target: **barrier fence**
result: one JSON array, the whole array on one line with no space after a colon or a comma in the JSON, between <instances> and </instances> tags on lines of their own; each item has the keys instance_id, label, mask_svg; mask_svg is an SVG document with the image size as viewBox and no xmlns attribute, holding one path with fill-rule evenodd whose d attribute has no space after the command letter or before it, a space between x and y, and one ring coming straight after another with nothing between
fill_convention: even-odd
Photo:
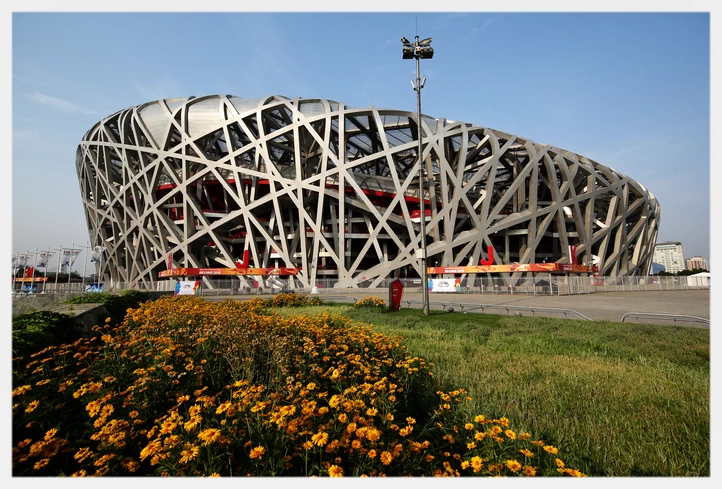
<instances>
[{"instance_id":1,"label":"barrier fence","mask_svg":"<svg viewBox=\"0 0 722 489\"><path fill-rule=\"evenodd\" d=\"M710 289L709 278L689 277L648 276L642 277L599 277L555 275L543 273L529 278L510 279L486 276L466 277L460 281L453 292L431 292L431 296L439 296L461 294L516 294L539 295L576 295L603 292L660 291ZM253 294L261 295L276 294L282 292L311 292L312 288L304 287L296 277L278 277L244 282L238 278L202 277L196 294L209 296ZM358 293L360 288L365 293L386 294L393 279L384 280L375 287L368 287L372 282L359 283L357 288L351 287L340 287L338 280L326 279L318 279L314 284L319 294ZM176 285L176 280L159 280L153 289L145 288L136 283L112 282L107 281L103 285L103 292L120 292L126 290L148 290L174 292ZM76 293L91 292L89 285L78 282L53 284L55 283L38 284L35 293ZM400 279L407 292L421 292L421 279ZM28 294L16 287L15 294Z\"/></svg>"}]
</instances>

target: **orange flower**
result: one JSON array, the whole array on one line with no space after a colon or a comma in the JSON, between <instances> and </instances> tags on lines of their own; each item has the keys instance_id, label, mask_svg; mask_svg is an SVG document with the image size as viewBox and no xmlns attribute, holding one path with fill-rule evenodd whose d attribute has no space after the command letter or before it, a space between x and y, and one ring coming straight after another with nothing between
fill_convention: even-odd
<instances>
[{"instance_id":1,"label":"orange flower","mask_svg":"<svg viewBox=\"0 0 722 489\"><path fill-rule=\"evenodd\" d=\"M506 465L512 472L516 472L520 470L522 467L521 463L515 460L507 460Z\"/></svg>"},{"instance_id":2,"label":"orange flower","mask_svg":"<svg viewBox=\"0 0 722 489\"><path fill-rule=\"evenodd\" d=\"M249 457L252 459L258 458L261 459L265 452L265 448L262 446L257 446L251 450Z\"/></svg>"},{"instance_id":3,"label":"orange flower","mask_svg":"<svg viewBox=\"0 0 722 489\"><path fill-rule=\"evenodd\" d=\"M388 465L392 462L393 457L391 453L387 451L383 451L381 454L380 459L384 465Z\"/></svg>"},{"instance_id":4,"label":"orange flower","mask_svg":"<svg viewBox=\"0 0 722 489\"><path fill-rule=\"evenodd\" d=\"M328 473L330 477L343 477L344 472L342 468L336 465L331 465L328 470Z\"/></svg>"}]
</instances>

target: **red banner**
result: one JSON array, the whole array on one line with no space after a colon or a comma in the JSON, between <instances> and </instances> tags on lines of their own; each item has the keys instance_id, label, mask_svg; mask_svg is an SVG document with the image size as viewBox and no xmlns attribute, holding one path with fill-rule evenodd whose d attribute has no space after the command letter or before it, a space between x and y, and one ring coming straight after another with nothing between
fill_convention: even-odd
<instances>
[{"instance_id":1,"label":"red banner","mask_svg":"<svg viewBox=\"0 0 722 489\"><path fill-rule=\"evenodd\" d=\"M285 276L298 274L298 269L294 268L287 268L283 267L281 268L177 268L161 271L157 274L159 278L173 277L214 276L260 275Z\"/></svg>"},{"instance_id":2,"label":"red banner","mask_svg":"<svg viewBox=\"0 0 722 489\"><path fill-rule=\"evenodd\" d=\"M526 272L575 273L594 273L598 272L598 266L589 267L585 265L562 264L556 263L537 263L533 264L518 264L496 265L463 266L455 267L430 267L426 270L428 274L458 274L481 273L503 273Z\"/></svg>"}]
</instances>

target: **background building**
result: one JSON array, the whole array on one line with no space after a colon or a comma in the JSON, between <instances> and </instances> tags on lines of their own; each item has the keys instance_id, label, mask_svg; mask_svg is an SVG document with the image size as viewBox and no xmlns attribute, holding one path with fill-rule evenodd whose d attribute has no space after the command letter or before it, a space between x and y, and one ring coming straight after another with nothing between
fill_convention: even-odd
<instances>
[{"instance_id":1,"label":"background building","mask_svg":"<svg viewBox=\"0 0 722 489\"><path fill-rule=\"evenodd\" d=\"M660 211L658 202L644 186L624 174L581 155L495 130L467 123L423 116L420 128L415 113L398 110L348 107L335 101L272 96L258 100L214 94L206 97L161 100L122 110L102 120L86 133L77 150L76 167L92 246L103 246L107 251L99 273L106 279L152 287L169 262L172 267L233 267L247 250L251 267L296 267L300 273L291 279L293 286L311 287L319 277L333 280L338 287L377 286L388 278L420 277L421 271L415 253L425 238L429 266L477 265L492 247L494 263L570 263L569 248L575 249L579 264L597 264L602 275L646 275L650 270ZM428 177L422 194L419 185L418 137L423 141L423 168ZM419 235L421 218L426 219L426 236ZM425 202L426 216L420 214L420 198ZM525 272L517 272L504 280L520 278Z\"/></svg>"},{"instance_id":2,"label":"background building","mask_svg":"<svg viewBox=\"0 0 722 489\"><path fill-rule=\"evenodd\" d=\"M696 256L686 260L688 270L699 269L709 270L707 260L699 256Z\"/></svg>"},{"instance_id":3,"label":"background building","mask_svg":"<svg viewBox=\"0 0 722 489\"><path fill-rule=\"evenodd\" d=\"M677 273L685 270L685 264L682 243L680 242L660 242L655 245L653 261L664 266L666 271L670 273Z\"/></svg>"}]
</instances>

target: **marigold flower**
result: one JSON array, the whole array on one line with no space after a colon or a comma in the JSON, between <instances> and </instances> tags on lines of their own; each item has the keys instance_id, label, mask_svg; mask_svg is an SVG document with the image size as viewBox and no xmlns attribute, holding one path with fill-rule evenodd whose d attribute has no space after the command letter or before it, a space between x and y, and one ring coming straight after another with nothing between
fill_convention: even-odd
<instances>
[{"instance_id":1,"label":"marigold flower","mask_svg":"<svg viewBox=\"0 0 722 489\"><path fill-rule=\"evenodd\" d=\"M367 456L372 459L376 457L377 453L376 450L372 449L368 451Z\"/></svg>"},{"instance_id":2,"label":"marigold flower","mask_svg":"<svg viewBox=\"0 0 722 489\"><path fill-rule=\"evenodd\" d=\"M507 418L503 417L499 419L500 424L505 427L508 427L509 425L509 421Z\"/></svg>"},{"instance_id":3,"label":"marigold flower","mask_svg":"<svg viewBox=\"0 0 722 489\"><path fill-rule=\"evenodd\" d=\"M385 465L389 465L393 459L393 457L391 453L387 451L383 451L381 454L380 458L381 462Z\"/></svg>"},{"instance_id":4,"label":"marigold flower","mask_svg":"<svg viewBox=\"0 0 722 489\"><path fill-rule=\"evenodd\" d=\"M468 430L472 430L474 429L474 425L471 423L466 423L465 425L465 429Z\"/></svg>"},{"instance_id":5,"label":"marigold flower","mask_svg":"<svg viewBox=\"0 0 722 489\"><path fill-rule=\"evenodd\" d=\"M470 466L470 462L468 461L462 461L461 466L462 469L466 469Z\"/></svg>"},{"instance_id":6,"label":"marigold flower","mask_svg":"<svg viewBox=\"0 0 722 489\"><path fill-rule=\"evenodd\" d=\"M536 475L536 471L534 467L527 465L525 466L524 467L524 474L527 476L532 477Z\"/></svg>"},{"instance_id":7,"label":"marigold flower","mask_svg":"<svg viewBox=\"0 0 722 489\"><path fill-rule=\"evenodd\" d=\"M204 445L209 445L220 439L221 433L219 429L209 428L202 431L198 434L198 438L204 442Z\"/></svg>"},{"instance_id":8,"label":"marigold flower","mask_svg":"<svg viewBox=\"0 0 722 489\"><path fill-rule=\"evenodd\" d=\"M557 454L558 453L558 449L553 446L549 445L547 445L542 448L546 451L553 454Z\"/></svg>"},{"instance_id":9,"label":"marigold flower","mask_svg":"<svg viewBox=\"0 0 722 489\"><path fill-rule=\"evenodd\" d=\"M343 477L344 473L342 468L336 465L331 465L328 470L328 473L330 477Z\"/></svg>"},{"instance_id":10,"label":"marigold flower","mask_svg":"<svg viewBox=\"0 0 722 489\"><path fill-rule=\"evenodd\" d=\"M257 446L250 451L249 457L252 459L258 458L262 458L262 457L265 452L265 448L262 446Z\"/></svg>"},{"instance_id":11,"label":"marigold flower","mask_svg":"<svg viewBox=\"0 0 722 489\"><path fill-rule=\"evenodd\" d=\"M413 425L416 424L416 420L415 419L411 417L407 417L406 420L409 425Z\"/></svg>"},{"instance_id":12,"label":"marigold flower","mask_svg":"<svg viewBox=\"0 0 722 489\"><path fill-rule=\"evenodd\" d=\"M517 438L517 436L515 432L511 430L507 430L506 429L505 434L509 439L513 439L512 440Z\"/></svg>"},{"instance_id":13,"label":"marigold flower","mask_svg":"<svg viewBox=\"0 0 722 489\"><path fill-rule=\"evenodd\" d=\"M311 440L314 444L318 446L322 446L326 444L328 441L328 434L324 432L319 432L313 435Z\"/></svg>"},{"instance_id":14,"label":"marigold flower","mask_svg":"<svg viewBox=\"0 0 722 489\"><path fill-rule=\"evenodd\" d=\"M467 444L467 449L471 450L477 447L475 442L470 442L468 443Z\"/></svg>"},{"instance_id":15,"label":"marigold flower","mask_svg":"<svg viewBox=\"0 0 722 489\"><path fill-rule=\"evenodd\" d=\"M534 457L534 453L527 449L520 449L519 452L528 457Z\"/></svg>"},{"instance_id":16,"label":"marigold flower","mask_svg":"<svg viewBox=\"0 0 722 489\"><path fill-rule=\"evenodd\" d=\"M474 472L477 473L481 471L483 460L482 458L478 456L474 456L471 460L471 465L473 469Z\"/></svg>"},{"instance_id":17,"label":"marigold flower","mask_svg":"<svg viewBox=\"0 0 722 489\"><path fill-rule=\"evenodd\" d=\"M506 465L512 472L516 472L518 471L522 468L522 464L516 460L508 460L506 461Z\"/></svg>"},{"instance_id":18,"label":"marigold flower","mask_svg":"<svg viewBox=\"0 0 722 489\"><path fill-rule=\"evenodd\" d=\"M555 462L557 466L557 467L564 468L565 466L564 462L561 459L557 458L556 457Z\"/></svg>"}]
</instances>

